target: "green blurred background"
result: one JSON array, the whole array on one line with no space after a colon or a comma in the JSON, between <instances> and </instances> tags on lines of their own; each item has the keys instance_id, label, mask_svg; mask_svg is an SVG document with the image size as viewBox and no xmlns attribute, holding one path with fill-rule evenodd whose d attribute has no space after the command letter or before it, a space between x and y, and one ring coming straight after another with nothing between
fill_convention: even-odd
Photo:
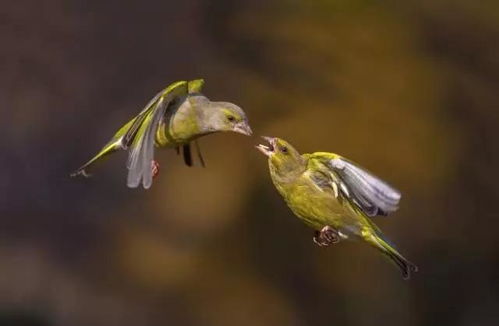
<instances>
[{"instance_id":1,"label":"green blurred background","mask_svg":"<svg viewBox=\"0 0 499 326\"><path fill-rule=\"evenodd\" d=\"M499 318L499 251L497 206L499 102L499 1L430 0L384 1L355 0L321 1L143 1L47 0L3 2L0 9L0 106L2 111L0 146L0 325L69 325L74 326L199 325L216 326L253 325L497 325ZM280 136L292 142L301 152L334 151L359 162L403 191L401 210L393 216L375 221L421 271L405 282L396 268L364 244L344 242L327 249L314 246L311 231L293 216L270 183L265 158L252 147L260 140L233 134L214 135L201 139L208 168L187 168L172 150L157 151L163 170L150 191L126 189L126 154L114 156L98 168L92 179L70 179L67 175L99 149L122 123L135 114L159 89L178 79L206 78L205 94L212 99L235 102L246 110L256 135Z\"/></svg>"}]
</instances>

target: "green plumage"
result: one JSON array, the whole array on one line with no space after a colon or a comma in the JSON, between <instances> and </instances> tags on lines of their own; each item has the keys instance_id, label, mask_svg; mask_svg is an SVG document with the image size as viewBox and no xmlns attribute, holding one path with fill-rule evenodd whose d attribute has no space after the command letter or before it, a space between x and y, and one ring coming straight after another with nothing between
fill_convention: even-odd
<instances>
[{"instance_id":1,"label":"green plumage","mask_svg":"<svg viewBox=\"0 0 499 326\"><path fill-rule=\"evenodd\" d=\"M404 278L409 278L411 271L416 271L417 267L408 261L392 246L388 243L377 226L371 221L370 217L389 214L397 209L400 195L397 191L373 175L349 161L336 154L324 152L300 155L291 145L283 140L275 138L267 138L270 144L257 146L268 158L270 173L273 182L279 192L295 215L313 229L319 231L328 226L336 230L342 239L359 239L364 241L379 250L391 259L402 271Z\"/></svg>"},{"instance_id":2,"label":"green plumage","mask_svg":"<svg viewBox=\"0 0 499 326\"><path fill-rule=\"evenodd\" d=\"M142 183L143 187L147 189L151 186L153 177L151 165L154 159L154 147L177 148L183 145L186 164L191 165L189 144L201 136L216 132L229 131L250 135L251 129L245 114L243 110L234 104L226 102L212 102L200 92L204 84L204 80L180 81L173 83L158 93L143 109L139 114L128 122L116 132L109 142L91 159L71 175L75 176L79 175L88 176L88 169L105 156L119 150L129 150L128 169L128 186L133 188ZM204 165L197 143L196 148L201 161Z\"/></svg>"}]
</instances>

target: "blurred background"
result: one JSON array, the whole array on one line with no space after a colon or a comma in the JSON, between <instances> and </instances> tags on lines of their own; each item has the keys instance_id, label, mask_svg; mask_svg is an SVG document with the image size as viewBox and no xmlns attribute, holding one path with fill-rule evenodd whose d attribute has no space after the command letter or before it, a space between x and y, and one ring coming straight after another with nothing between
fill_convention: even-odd
<instances>
[{"instance_id":1,"label":"blurred background","mask_svg":"<svg viewBox=\"0 0 499 326\"><path fill-rule=\"evenodd\" d=\"M305 1L224 0L178 1L22 0L2 3L0 10L0 106L2 111L0 146L0 325L91 325L95 326L176 325L196 326L273 325L497 325L499 318L499 250L497 205L499 102L499 1L445 0L373 1L369 0ZM393 216L374 220L403 253L421 268L410 281L403 281L397 268L364 244L344 242L326 249L313 245L312 231L293 216L270 182L265 158L252 147L260 140L229 133L201 138L207 168L187 168L173 150L157 151L162 170L150 191L126 188L126 153L117 154L98 167L91 179L70 179L67 175L89 158L159 90L175 80L206 78L204 93L212 99L235 102L246 110L256 135L279 136L292 142L301 152L333 151L355 160L400 189L404 195L400 211Z\"/></svg>"}]
</instances>

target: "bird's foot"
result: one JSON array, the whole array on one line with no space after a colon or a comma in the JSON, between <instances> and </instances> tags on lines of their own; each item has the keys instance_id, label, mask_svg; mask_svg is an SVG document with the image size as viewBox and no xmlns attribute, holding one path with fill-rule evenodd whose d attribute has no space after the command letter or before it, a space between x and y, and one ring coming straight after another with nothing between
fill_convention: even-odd
<instances>
[{"instance_id":1,"label":"bird's foot","mask_svg":"<svg viewBox=\"0 0 499 326\"><path fill-rule=\"evenodd\" d=\"M315 231L315 234L313 238L314 243L321 247L328 246L332 244L338 243L340 241L340 237L338 231L333 228L329 226L325 226L319 231Z\"/></svg>"},{"instance_id":2,"label":"bird's foot","mask_svg":"<svg viewBox=\"0 0 499 326\"><path fill-rule=\"evenodd\" d=\"M152 175L154 179L159 173L159 168L160 166L158 162L154 160L152 160Z\"/></svg>"}]
</instances>

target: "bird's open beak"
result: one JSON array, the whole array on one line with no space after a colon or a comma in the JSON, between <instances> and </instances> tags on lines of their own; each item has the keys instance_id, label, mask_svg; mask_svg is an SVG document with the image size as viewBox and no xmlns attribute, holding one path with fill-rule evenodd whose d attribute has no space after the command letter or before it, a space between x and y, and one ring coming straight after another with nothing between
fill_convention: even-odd
<instances>
[{"instance_id":1,"label":"bird's open beak","mask_svg":"<svg viewBox=\"0 0 499 326\"><path fill-rule=\"evenodd\" d=\"M233 131L245 135L250 136L252 135L252 131L248 123L244 121L237 123L234 127Z\"/></svg>"},{"instance_id":2,"label":"bird's open beak","mask_svg":"<svg viewBox=\"0 0 499 326\"><path fill-rule=\"evenodd\" d=\"M271 137L262 136L263 139L265 140L269 143L268 147L267 145L260 144L255 147L262 152L262 153L268 157L270 157L274 152L276 139Z\"/></svg>"}]
</instances>

